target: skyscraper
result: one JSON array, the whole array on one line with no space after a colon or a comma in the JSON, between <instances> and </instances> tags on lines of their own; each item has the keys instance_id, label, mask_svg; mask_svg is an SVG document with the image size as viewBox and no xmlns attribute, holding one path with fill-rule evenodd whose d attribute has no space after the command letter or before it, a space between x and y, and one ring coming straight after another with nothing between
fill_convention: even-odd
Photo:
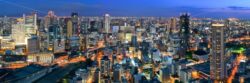
<instances>
[{"instance_id":1,"label":"skyscraper","mask_svg":"<svg viewBox=\"0 0 250 83\"><path fill-rule=\"evenodd\" d=\"M88 31L89 23L88 21L86 22L82 22L81 25L82 29L81 32L82 30L81 34L83 35L80 35L80 44L81 48L80 46L81 50L86 50L88 46L88 33L89 35Z\"/></svg>"},{"instance_id":2,"label":"skyscraper","mask_svg":"<svg viewBox=\"0 0 250 83\"><path fill-rule=\"evenodd\" d=\"M189 48L188 42L189 40L189 30L190 26L189 28L190 22L189 24L190 19L188 18L190 18L189 14L185 13L181 15L180 18L180 37L182 38L181 43L181 48L183 52L181 53L184 53L183 55L181 54L181 56L185 55L185 51L186 52Z\"/></svg>"},{"instance_id":3,"label":"skyscraper","mask_svg":"<svg viewBox=\"0 0 250 83\"><path fill-rule=\"evenodd\" d=\"M120 66L121 65L116 64L114 65L113 76L113 82L117 83L121 82L121 78L122 70Z\"/></svg>"},{"instance_id":4,"label":"skyscraper","mask_svg":"<svg viewBox=\"0 0 250 83\"><path fill-rule=\"evenodd\" d=\"M40 44L39 46L39 40L37 36L33 36L27 40L27 48L26 46L27 50L28 55L29 54L38 53L39 51L40 46L39 48Z\"/></svg>"},{"instance_id":5,"label":"skyscraper","mask_svg":"<svg viewBox=\"0 0 250 83\"><path fill-rule=\"evenodd\" d=\"M47 29L49 29L48 32L48 38L49 46L48 46L50 51L54 51L53 47L54 49L54 43L59 41L54 41L56 40L60 40L61 38L60 32L61 34L60 26L58 25L49 25L51 26Z\"/></svg>"},{"instance_id":6,"label":"skyscraper","mask_svg":"<svg viewBox=\"0 0 250 83\"><path fill-rule=\"evenodd\" d=\"M224 40L225 42L224 35L224 24L214 23L212 25L212 53L210 59L210 78L214 81L221 82L225 81L227 76L226 77L226 72L225 61L224 63L225 59L225 56L224 51L225 53L224 46Z\"/></svg>"},{"instance_id":7,"label":"skyscraper","mask_svg":"<svg viewBox=\"0 0 250 83\"><path fill-rule=\"evenodd\" d=\"M176 29L177 24L176 26L177 22L176 24L176 18L171 18L170 21L170 25L169 29L170 27L170 32L174 32L178 29Z\"/></svg>"},{"instance_id":8,"label":"skyscraper","mask_svg":"<svg viewBox=\"0 0 250 83\"><path fill-rule=\"evenodd\" d=\"M26 29L24 28L24 24L13 24L12 27L12 34L11 35L12 39L14 39L16 45L23 45L27 44L26 35Z\"/></svg>"},{"instance_id":9,"label":"skyscraper","mask_svg":"<svg viewBox=\"0 0 250 83\"><path fill-rule=\"evenodd\" d=\"M73 28L72 32L73 30L73 35L78 35L79 34L79 30L78 32L79 28L78 15L78 13L73 13L71 14L72 24L72 30Z\"/></svg>"},{"instance_id":10,"label":"skyscraper","mask_svg":"<svg viewBox=\"0 0 250 83\"><path fill-rule=\"evenodd\" d=\"M72 32L73 25L72 27L72 21L70 20L68 20L67 25L67 38L73 37L72 36L73 33Z\"/></svg>"},{"instance_id":11,"label":"skyscraper","mask_svg":"<svg viewBox=\"0 0 250 83\"><path fill-rule=\"evenodd\" d=\"M110 15L109 14L105 14L104 19L104 33L109 33L110 25Z\"/></svg>"},{"instance_id":12,"label":"skyscraper","mask_svg":"<svg viewBox=\"0 0 250 83\"><path fill-rule=\"evenodd\" d=\"M26 29L26 34L28 35L37 34L37 26L38 28L37 23L37 15L34 11L34 13L31 14L33 15L27 16L23 15L24 23L25 25L24 26Z\"/></svg>"},{"instance_id":13,"label":"skyscraper","mask_svg":"<svg viewBox=\"0 0 250 83\"><path fill-rule=\"evenodd\" d=\"M48 30L49 26L53 24L56 24L57 20L57 18L53 11L49 11L47 16L45 16L44 22L45 30Z\"/></svg>"},{"instance_id":14,"label":"skyscraper","mask_svg":"<svg viewBox=\"0 0 250 83\"><path fill-rule=\"evenodd\" d=\"M101 71L103 75L104 73L104 76L109 76L110 74L110 64L111 66L110 60L108 56L103 56L103 58L101 60Z\"/></svg>"}]
</instances>

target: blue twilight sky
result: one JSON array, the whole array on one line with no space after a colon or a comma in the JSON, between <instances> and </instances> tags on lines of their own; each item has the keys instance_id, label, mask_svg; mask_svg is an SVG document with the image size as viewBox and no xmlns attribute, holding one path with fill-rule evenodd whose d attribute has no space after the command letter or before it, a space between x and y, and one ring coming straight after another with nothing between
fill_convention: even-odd
<instances>
[{"instance_id":1,"label":"blue twilight sky","mask_svg":"<svg viewBox=\"0 0 250 83\"><path fill-rule=\"evenodd\" d=\"M68 15L72 12L77 12L83 16L101 16L106 13L108 13L113 16L162 16L166 17L177 16L183 12L189 12L194 17L217 17L222 18L229 17L250 18L250 0L0 0L0 16L6 15L7 16L20 16L24 13L29 13L33 11L38 11L39 16L43 16L47 14L48 10L52 10L56 12L54 13L59 16Z\"/></svg>"}]
</instances>

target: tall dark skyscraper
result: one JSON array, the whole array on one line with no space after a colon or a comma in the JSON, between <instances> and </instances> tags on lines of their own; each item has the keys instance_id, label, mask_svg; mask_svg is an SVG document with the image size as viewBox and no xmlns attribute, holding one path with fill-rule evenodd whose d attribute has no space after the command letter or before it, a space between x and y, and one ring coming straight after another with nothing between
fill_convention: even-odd
<instances>
[{"instance_id":1,"label":"tall dark skyscraper","mask_svg":"<svg viewBox=\"0 0 250 83\"><path fill-rule=\"evenodd\" d=\"M225 41L224 34L224 26L225 28L224 24L221 24L216 23L212 24L212 51L210 59L210 78L215 82L225 82L227 76L225 75L227 75L226 71L225 58L225 52L224 45Z\"/></svg>"},{"instance_id":2,"label":"tall dark skyscraper","mask_svg":"<svg viewBox=\"0 0 250 83\"><path fill-rule=\"evenodd\" d=\"M78 32L79 28L78 15L78 13L74 13L74 11L71 15L72 23L72 30L73 28L72 32L73 30L73 35L78 35L79 34L79 30Z\"/></svg>"},{"instance_id":3,"label":"tall dark skyscraper","mask_svg":"<svg viewBox=\"0 0 250 83\"><path fill-rule=\"evenodd\" d=\"M189 28L190 22L190 18L189 14L185 13L181 15L180 18L180 22L179 20L180 24L180 37L182 38L181 45L182 48L184 52L185 51L189 49L188 40L189 42L189 35L190 31L189 30L190 26Z\"/></svg>"}]
</instances>

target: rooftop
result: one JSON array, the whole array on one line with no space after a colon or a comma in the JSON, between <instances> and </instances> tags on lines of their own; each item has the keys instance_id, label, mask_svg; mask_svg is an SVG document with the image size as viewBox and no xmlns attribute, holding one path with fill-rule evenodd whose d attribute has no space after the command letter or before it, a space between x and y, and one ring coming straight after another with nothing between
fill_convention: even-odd
<instances>
[{"instance_id":1,"label":"rooftop","mask_svg":"<svg viewBox=\"0 0 250 83\"><path fill-rule=\"evenodd\" d=\"M209 53L203 50L198 50L194 52L194 54L199 55L205 55Z\"/></svg>"},{"instance_id":2,"label":"rooftop","mask_svg":"<svg viewBox=\"0 0 250 83\"><path fill-rule=\"evenodd\" d=\"M210 75L210 62L204 62L206 63L196 64L198 65L193 65L192 68L196 70L204 73L208 75Z\"/></svg>"}]
</instances>

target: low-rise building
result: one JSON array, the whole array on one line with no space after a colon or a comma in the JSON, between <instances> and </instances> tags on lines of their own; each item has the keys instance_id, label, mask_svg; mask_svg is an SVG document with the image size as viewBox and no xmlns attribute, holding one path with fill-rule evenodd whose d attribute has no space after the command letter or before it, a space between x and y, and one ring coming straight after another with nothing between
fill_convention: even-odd
<instances>
[{"instance_id":1,"label":"low-rise building","mask_svg":"<svg viewBox=\"0 0 250 83\"><path fill-rule=\"evenodd\" d=\"M1 49L4 50L11 50L15 49L15 44L14 40L10 39L12 38L1 37L0 39L1 43Z\"/></svg>"},{"instance_id":2,"label":"low-rise building","mask_svg":"<svg viewBox=\"0 0 250 83\"><path fill-rule=\"evenodd\" d=\"M45 63L52 63L54 59L54 55L51 53L35 53L37 54L32 54L28 55L28 59L27 60L28 62L32 62Z\"/></svg>"}]
</instances>

